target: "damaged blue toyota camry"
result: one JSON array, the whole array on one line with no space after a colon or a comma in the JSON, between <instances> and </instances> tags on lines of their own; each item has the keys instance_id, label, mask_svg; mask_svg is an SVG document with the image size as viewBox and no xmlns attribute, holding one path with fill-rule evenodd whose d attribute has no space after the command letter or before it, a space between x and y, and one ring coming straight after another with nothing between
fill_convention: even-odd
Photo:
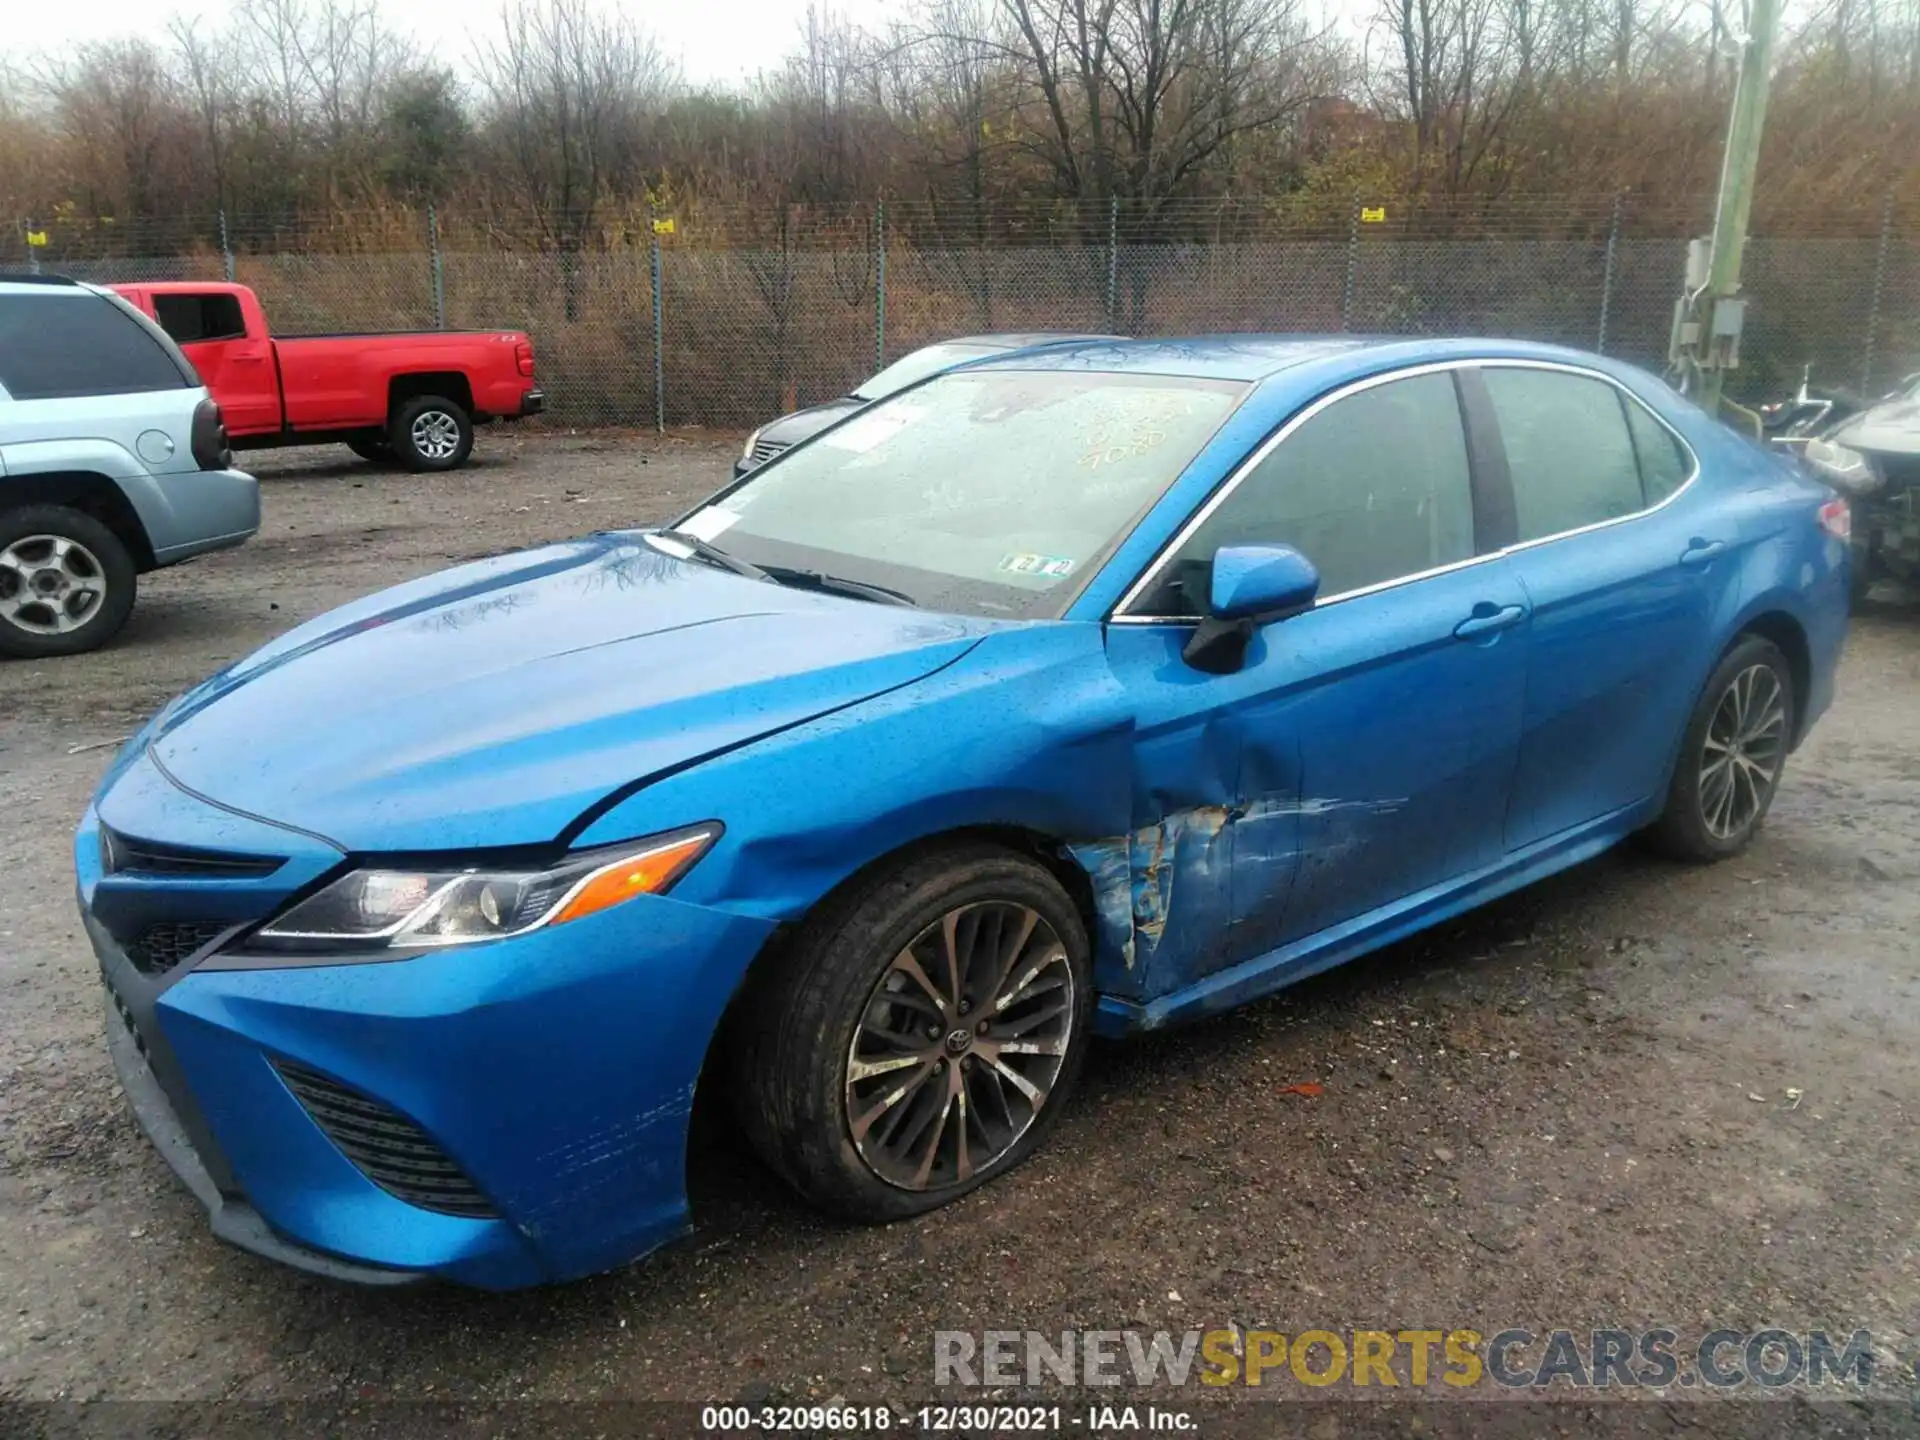
<instances>
[{"instance_id":1,"label":"damaged blue toyota camry","mask_svg":"<svg viewBox=\"0 0 1920 1440\"><path fill-rule=\"evenodd\" d=\"M1847 616L1847 507L1833 492L1721 427L1642 371L1577 352L1517 343L1233 337L1081 344L992 359L927 380L806 441L666 527L598 534L412 581L309 622L167 705L114 761L76 835L80 908L106 984L108 1043L133 1110L228 1241L310 1271L377 1284L440 1277L497 1289L572 1278L631 1261L688 1229L684 1152L695 1099L731 1106L757 1153L804 1197L838 1216L881 1222L934 1208L1019 1165L1057 1122L1090 1040L1191 1020L1268 993L1641 835L1682 859L1737 853L1763 823L1787 757L1829 703Z\"/></svg>"}]
</instances>

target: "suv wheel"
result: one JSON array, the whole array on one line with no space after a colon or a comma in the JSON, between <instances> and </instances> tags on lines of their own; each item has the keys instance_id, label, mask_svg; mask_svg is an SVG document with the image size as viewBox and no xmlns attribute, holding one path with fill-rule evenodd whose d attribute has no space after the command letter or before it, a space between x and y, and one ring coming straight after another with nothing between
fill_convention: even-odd
<instances>
[{"instance_id":1,"label":"suv wheel","mask_svg":"<svg viewBox=\"0 0 1920 1440\"><path fill-rule=\"evenodd\" d=\"M453 470L465 462L472 448L474 436L471 418L459 403L440 396L417 396L401 404L392 415L387 436L395 458L408 469L416 472Z\"/></svg>"},{"instance_id":2,"label":"suv wheel","mask_svg":"<svg viewBox=\"0 0 1920 1440\"><path fill-rule=\"evenodd\" d=\"M125 545L99 521L77 510L45 504L0 512L0 655L34 658L80 653L100 646L121 628L133 606L136 586L135 565Z\"/></svg>"}]
</instances>

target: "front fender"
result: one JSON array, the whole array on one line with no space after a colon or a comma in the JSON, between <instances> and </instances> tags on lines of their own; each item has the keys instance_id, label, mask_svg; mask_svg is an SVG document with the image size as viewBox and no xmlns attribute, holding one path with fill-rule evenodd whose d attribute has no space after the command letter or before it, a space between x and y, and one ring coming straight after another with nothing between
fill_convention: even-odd
<instances>
[{"instance_id":1,"label":"front fender","mask_svg":"<svg viewBox=\"0 0 1920 1440\"><path fill-rule=\"evenodd\" d=\"M676 898L766 920L796 922L837 885L877 860L943 833L986 827L1014 827L1060 842L1124 833L1130 826L1133 717L1105 659L1100 625L1053 622L998 631L957 664L909 686L760 741L648 786L599 817L574 843L584 846L618 841L713 817L728 827L721 841L674 890Z\"/></svg>"}]
</instances>

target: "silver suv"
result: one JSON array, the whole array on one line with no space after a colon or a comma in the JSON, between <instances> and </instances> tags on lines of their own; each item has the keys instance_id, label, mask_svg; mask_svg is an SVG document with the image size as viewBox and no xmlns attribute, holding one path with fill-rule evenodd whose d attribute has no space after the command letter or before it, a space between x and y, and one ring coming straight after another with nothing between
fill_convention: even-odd
<instances>
[{"instance_id":1,"label":"silver suv","mask_svg":"<svg viewBox=\"0 0 1920 1440\"><path fill-rule=\"evenodd\" d=\"M39 657L76 653L98 647L118 631L133 607L137 574L242 543L259 528L259 497L255 478L234 469L219 410L189 362L160 328L115 294L58 277L0 277L0 656Z\"/></svg>"}]
</instances>

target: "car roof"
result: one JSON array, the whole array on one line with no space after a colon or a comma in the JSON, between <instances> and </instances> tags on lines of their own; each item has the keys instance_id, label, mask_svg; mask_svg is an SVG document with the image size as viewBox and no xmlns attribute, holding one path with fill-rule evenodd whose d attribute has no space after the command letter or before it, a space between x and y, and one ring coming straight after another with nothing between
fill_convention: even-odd
<instances>
[{"instance_id":1,"label":"car roof","mask_svg":"<svg viewBox=\"0 0 1920 1440\"><path fill-rule=\"evenodd\" d=\"M1229 334L1134 340L1103 340L1051 346L1022 354L983 358L968 365L966 369L1081 370L1258 382L1285 371L1342 359L1374 361L1370 368L1387 369L1400 364L1507 358L1552 361L1612 371L1617 366L1596 356L1564 347L1503 339L1281 334Z\"/></svg>"},{"instance_id":2,"label":"car roof","mask_svg":"<svg viewBox=\"0 0 1920 1440\"><path fill-rule=\"evenodd\" d=\"M0 293L13 294L49 294L78 296L91 296L97 293L94 288L65 276L48 274L14 273L0 271Z\"/></svg>"},{"instance_id":3,"label":"car roof","mask_svg":"<svg viewBox=\"0 0 1920 1440\"><path fill-rule=\"evenodd\" d=\"M1016 349L1073 342L1098 342L1122 340L1127 337L1097 332L1064 332L1030 331L980 334L954 337L931 343L923 348L932 349L950 345L960 345L1001 349Z\"/></svg>"}]
</instances>

